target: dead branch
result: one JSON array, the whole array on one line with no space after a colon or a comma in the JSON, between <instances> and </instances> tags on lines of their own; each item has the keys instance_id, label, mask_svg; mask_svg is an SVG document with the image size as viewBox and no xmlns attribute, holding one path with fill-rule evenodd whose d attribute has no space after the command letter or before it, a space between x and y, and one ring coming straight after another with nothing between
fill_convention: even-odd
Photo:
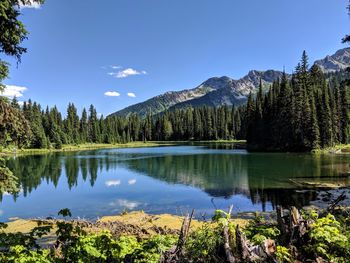
<instances>
[{"instance_id":1,"label":"dead branch","mask_svg":"<svg viewBox=\"0 0 350 263\"><path fill-rule=\"evenodd\" d=\"M223 230L224 240L224 246L227 262L231 263L235 263L236 261L233 255L230 245L229 227L227 226L225 226Z\"/></svg>"},{"instance_id":2,"label":"dead branch","mask_svg":"<svg viewBox=\"0 0 350 263\"><path fill-rule=\"evenodd\" d=\"M346 195L344 190L341 194L342 195L337 196L339 197L335 199L337 200L335 200L327 207L326 211L329 212L333 212L335 208L338 204L346 199Z\"/></svg>"},{"instance_id":3,"label":"dead branch","mask_svg":"<svg viewBox=\"0 0 350 263\"><path fill-rule=\"evenodd\" d=\"M194 210L192 210L191 215L187 215L184 219L181 229L178 241L177 246L172 248L165 253L162 257L161 262L166 263L173 263L178 262L183 258L184 252L184 248L189 231L194 212Z\"/></svg>"}]
</instances>

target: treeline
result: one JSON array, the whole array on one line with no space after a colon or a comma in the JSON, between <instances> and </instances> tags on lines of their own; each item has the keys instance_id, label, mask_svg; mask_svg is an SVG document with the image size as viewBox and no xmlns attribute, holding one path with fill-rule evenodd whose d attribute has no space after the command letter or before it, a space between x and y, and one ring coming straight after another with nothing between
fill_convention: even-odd
<instances>
[{"instance_id":1,"label":"treeline","mask_svg":"<svg viewBox=\"0 0 350 263\"><path fill-rule=\"evenodd\" d=\"M349 76L349 72L339 72L335 74L323 74L316 64L309 69L307 56L305 51L300 62L291 76L286 74L280 79L274 82L267 93L263 92L262 83L256 95L250 94L246 105L237 108L224 106L217 108L208 107L180 109L154 116L150 115L143 119L134 114L126 118L117 116L99 117L93 104L79 115L77 109L73 103L69 104L66 113L62 114L56 107L43 109L40 104L29 100L20 106L16 98L10 103L4 98L0 98L0 146L7 147L11 145L30 148L61 148L63 144L100 143L125 143L135 141L202 140L214 140L247 139L248 147L253 150L303 151L350 143Z\"/></svg>"},{"instance_id":2,"label":"treeline","mask_svg":"<svg viewBox=\"0 0 350 263\"><path fill-rule=\"evenodd\" d=\"M307 56L304 51L301 61L297 66L294 73L289 79L285 73L281 80L275 81L269 91L263 95L261 84L255 99L251 94L248 99L246 115L247 129L247 140L249 148L253 150L307 151L314 149L329 147L338 144L345 144L350 143L350 104L349 83L346 72L329 75L327 76L321 72L318 66L314 65L309 69Z\"/></svg>"},{"instance_id":3,"label":"treeline","mask_svg":"<svg viewBox=\"0 0 350 263\"><path fill-rule=\"evenodd\" d=\"M143 120L135 114L125 118L117 116L99 117L94 106L90 106L88 110L84 108L80 117L74 103L69 103L65 116L55 107L42 109L41 105L30 100L25 102L21 107L15 97L9 104L2 98L0 104L5 107L7 112L11 112L11 116L6 117L9 121L0 123L0 129L2 133L0 144L5 147L12 145L30 148L61 148L63 144L98 143L125 143L134 141L169 140L196 140L245 139L244 108L230 108L226 107L214 108L188 108L184 110L178 110L155 116L149 115Z\"/></svg>"}]
</instances>

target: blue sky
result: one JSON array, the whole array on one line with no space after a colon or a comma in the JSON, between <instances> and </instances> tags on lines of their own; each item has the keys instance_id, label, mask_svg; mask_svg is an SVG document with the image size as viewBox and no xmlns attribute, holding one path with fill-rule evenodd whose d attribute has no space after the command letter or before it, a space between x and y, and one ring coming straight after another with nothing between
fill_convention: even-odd
<instances>
[{"instance_id":1,"label":"blue sky","mask_svg":"<svg viewBox=\"0 0 350 263\"><path fill-rule=\"evenodd\" d=\"M210 77L226 75L235 78L240 78L250 70L284 69L291 72L298 61L304 48L308 53L311 61L321 58L345 47L340 40L349 30L350 21L346 11L347 0L297 0L291 1L269 0L84 0L46 0L46 4L39 8L24 8L22 19L30 32L29 39L23 43L28 49L17 68L13 60L9 79L4 82L24 95L19 100L33 99L44 105L57 105L63 112L69 102L74 102L79 110L92 104L96 106L99 113L108 114L132 104L142 101L170 90L178 90L195 87Z\"/></svg>"}]
</instances>

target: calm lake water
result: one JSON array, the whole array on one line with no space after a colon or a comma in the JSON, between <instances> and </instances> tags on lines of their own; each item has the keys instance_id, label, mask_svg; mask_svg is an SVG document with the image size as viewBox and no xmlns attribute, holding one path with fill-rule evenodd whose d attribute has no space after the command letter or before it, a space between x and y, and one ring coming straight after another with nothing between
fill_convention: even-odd
<instances>
[{"instance_id":1,"label":"calm lake water","mask_svg":"<svg viewBox=\"0 0 350 263\"><path fill-rule=\"evenodd\" d=\"M349 183L349 178L341 178L341 175L350 171L350 155L333 155L315 156L308 154L286 154L248 153L244 150L232 149L216 145L209 146L182 146L147 148L113 149L17 157L8 160L8 165L20 179L21 191L17 196L3 194L0 206L0 220L16 217L25 218L55 216L61 208L70 208L74 216L94 219L101 216L117 214L125 210L143 210L149 213L163 213L182 214L194 208L198 215L205 213L209 216L216 209L226 209L233 203L235 212L242 211L271 210L278 204L302 206L317 198L317 192L297 184L301 181L321 181L329 183Z\"/></svg>"}]
</instances>

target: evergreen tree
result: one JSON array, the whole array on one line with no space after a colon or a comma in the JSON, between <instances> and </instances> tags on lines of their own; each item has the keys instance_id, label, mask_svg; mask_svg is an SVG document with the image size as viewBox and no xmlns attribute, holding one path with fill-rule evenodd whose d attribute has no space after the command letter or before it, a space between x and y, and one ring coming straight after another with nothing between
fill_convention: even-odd
<instances>
[{"instance_id":1,"label":"evergreen tree","mask_svg":"<svg viewBox=\"0 0 350 263\"><path fill-rule=\"evenodd\" d=\"M88 138L88 119L87 112L85 108L83 108L82 114L81 116L79 128L79 132L81 140L82 143L86 143Z\"/></svg>"}]
</instances>

